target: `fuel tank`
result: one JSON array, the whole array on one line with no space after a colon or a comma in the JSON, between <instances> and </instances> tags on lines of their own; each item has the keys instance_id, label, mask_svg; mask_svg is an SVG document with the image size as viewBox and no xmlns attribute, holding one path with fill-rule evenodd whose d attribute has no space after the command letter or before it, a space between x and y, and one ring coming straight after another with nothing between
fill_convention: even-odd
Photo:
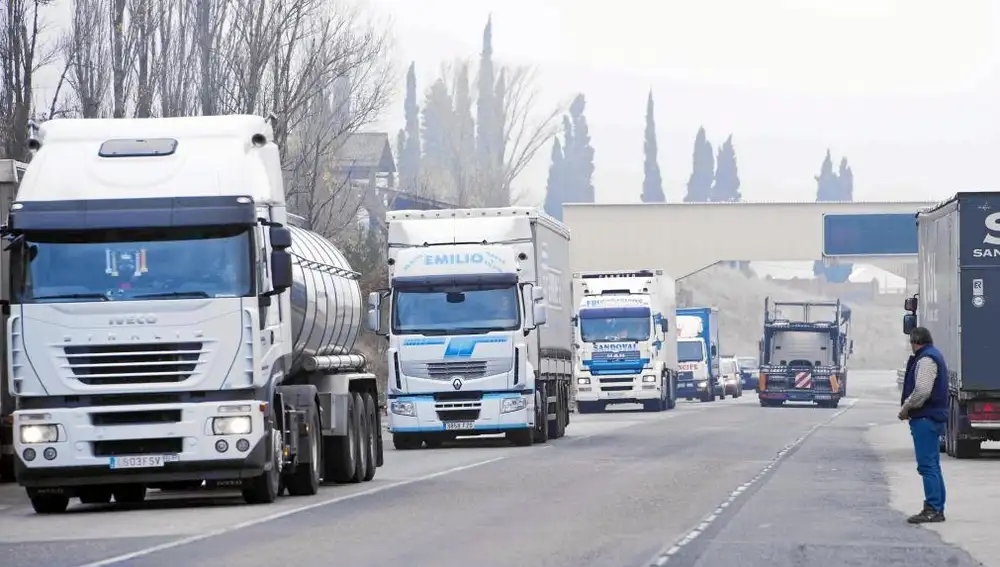
<instances>
[{"instance_id":1,"label":"fuel tank","mask_svg":"<svg viewBox=\"0 0 1000 567\"><path fill-rule=\"evenodd\" d=\"M293 285L290 291L292 318L293 357L290 371L363 368L365 362L363 356L352 353L358 337L364 313L364 306L358 281L359 274L353 270L344 256L336 246L318 234L295 226L288 226L292 237L292 244L289 250L293 257Z\"/></svg>"}]
</instances>

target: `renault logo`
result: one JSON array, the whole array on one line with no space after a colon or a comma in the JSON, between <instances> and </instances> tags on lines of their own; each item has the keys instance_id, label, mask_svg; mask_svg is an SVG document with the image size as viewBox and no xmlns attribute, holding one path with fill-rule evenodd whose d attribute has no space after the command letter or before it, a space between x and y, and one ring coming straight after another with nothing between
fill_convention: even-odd
<instances>
[{"instance_id":1,"label":"renault logo","mask_svg":"<svg viewBox=\"0 0 1000 567\"><path fill-rule=\"evenodd\" d=\"M452 385L455 390L460 390L463 384L463 383L461 379L456 377L453 381Z\"/></svg>"}]
</instances>

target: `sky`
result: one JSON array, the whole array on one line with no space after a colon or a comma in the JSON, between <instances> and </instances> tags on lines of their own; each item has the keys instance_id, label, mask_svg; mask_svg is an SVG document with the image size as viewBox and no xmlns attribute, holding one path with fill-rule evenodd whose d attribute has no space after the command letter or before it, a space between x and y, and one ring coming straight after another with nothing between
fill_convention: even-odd
<instances>
[{"instance_id":1,"label":"sky","mask_svg":"<svg viewBox=\"0 0 1000 567\"><path fill-rule=\"evenodd\" d=\"M392 18L396 42L394 57L402 68L415 60L421 92L434 80L442 63L458 57L477 59L486 18L492 14L495 58L508 63L535 66L547 109L582 92L596 158L594 180L598 202L639 202L643 175L643 132L646 95L652 89L655 101L660 164L668 200L681 200L690 171L694 136L702 124L716 147L732 133L737 153L745 201L813 200L816 189L815 176L828 147L836 161L846 155L855 175L855 200L937 200L959 190L1000 189L1000 108L1000 2L988 0L698 0L583 2L576 0L368 0L373 7ZM517 184L542 198L550 153L546 146ZM402 93L386 122L393 132L403 124Z\"/></svg>"},{"instance_id":2,"label":"sky","mask_svg":"<svg viewBox=\"0 0 1000 567\"><path fill-rule=\"evenodd\" d=\"M668 201L680 201L690 172L694 135L702 124L716 147L732 133L745 201L813 200L816 189L815 176L828 147L836 162L846 155L855 175L855 200L938 200L958 190L1000 190L1000 65L1000 2L993 0L690 0L587 2L572 0L364 0L381 19L390 20L395 44L392 57L399 67L398 101L376 127L394 134L403 124L403 73L411 61L416 62L420 93L437 77L442 64L458 58L478 59L485 20L492 15L495 58L504 63L533 66L538 74L541 114L583 92L595 156L594 182L598 202L638 202L643 178L643 135L646 96L651 89L655 98L659 159ZM538 204L543 199L550 147L546 146L515 184ZM69 22L70 0L63 0L47 17L55 30ZM39 78L42 87L58 78L48 71Z\"/></svg>"}]
</instances>

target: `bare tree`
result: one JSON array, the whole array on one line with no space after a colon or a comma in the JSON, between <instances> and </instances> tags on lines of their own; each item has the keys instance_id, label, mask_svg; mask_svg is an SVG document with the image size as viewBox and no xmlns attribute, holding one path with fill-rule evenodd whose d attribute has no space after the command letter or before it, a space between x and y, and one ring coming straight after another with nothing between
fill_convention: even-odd
<instances>
[{"instance_id":1,"label":"bare tree","mask_svg":"<svg viewBox=\"0 0 1000 567\"><path fill-rule=\"evenodd\" d=\"M196 56L198 47L196 29L197 6L191 2L180 3L173 0L158 0L157 13L156 41L161 63L157 72L160 115L165 117L182 116L193 113L195 106L194 98L196 93L197 61Z\"/></svg>"},{"instance_id":2,"label":"bare tree","mask_svg":"<svg viewBox=\"0 0 1000 567\"><path fill-rule=\"evenodd\" d=\"M40 35L44 30L41 13L54 0L5 0L0 12L0 153L15 159L27 160L27 125L33 114L34 78L36 71L52 62L55 50L40 44Z\"/></svg>"},{"instance_id":3,"label":"bare tree","mask_svg":"<svg viewBox=\"0 0 1000 567\"><path fill-rule=\"evenodd\" d=\"M104 116L106 112L106 99L110 78L108 73L110 57L109 53L107 16L103 9L104 2L100 0L74 0L72 23L63 43L63 54L70 67L68 82L75 96L79 115L84 118L96 118Z\"/></svg>"}]
</instances>

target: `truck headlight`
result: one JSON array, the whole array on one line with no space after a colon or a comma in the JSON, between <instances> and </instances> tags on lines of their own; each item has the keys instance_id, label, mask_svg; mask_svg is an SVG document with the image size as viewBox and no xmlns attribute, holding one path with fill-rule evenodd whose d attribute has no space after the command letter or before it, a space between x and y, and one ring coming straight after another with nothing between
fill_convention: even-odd
<instances>
[{"instance_id":1,"label":"truck headlight","mask_svg":"<svg viewBox=\"0 0 1000 567\"><path fill-rule=\"evenodd\" d=\"M393 401L390 405L390 411L394 414L404 416L415 417L414 405L413 402L405 401Z\"/></svg>"},{"instance_id":2,"label":"truck headlight","mask_svg":"<svg viewBox=\"0 0 1000 567\"><path fill-rule=\"evenodd\" d=\"M587 377L581 377L577 379L577 383L580 385L588 385L591 383L591 379Z\"/></svg>"},{"instance_id":3,"label":"truck headlight","mask_svg":"<svg viewBox=\"0 0 1000 567\"><path fill-rule=\"evenodd\" d=\"M52 424L34 424L32 425L22 425L20 428L20 437L21 443L26 444L53 443L58 441L58 429L56 425Z\"/></svg>"},{"instance_id":4,"label":"truck headlight","mask_svg":"<svg viewBox=\"0 0 1000 567\"><path fill-rule=\"evenodd\" d=\"M700 388L704 388L707 387L707 381L702 381L698 383L698 387Z\"/></svg>"},{"instance_id":5,"label":"truck headlight","mask_svg":"<svg viewBox=\"0 0 1000 567\"><path fill-rule=\"evenodd\" d=\"M250 416L229 416L225 417L213 417L212 428L214 435L244 435L249 434L252 430L252 424Z\"/></svg>"},{"instance_id":6,"label":"truck headlight","mask_svg":"<svg viewBox=\"0 0 1000 567\"><path fill-rule=\"evenodd\" d=\"M521 410L525 408L527 404L525 397L519 397L515 398L506 398L502 399L501 408L500 413L509 413Z\"/></svg>"},{"instance_id":7,"label":"truck headlight","mask_svg":"<svg viewBox=\"0 0 1000 567\"><path fill-rule=\"evenodd\" d=\"M647 383L652 383L656 382L656 376L654 375L644 375L642 378L642 382Z\"/></svg>"}]
</instances>

